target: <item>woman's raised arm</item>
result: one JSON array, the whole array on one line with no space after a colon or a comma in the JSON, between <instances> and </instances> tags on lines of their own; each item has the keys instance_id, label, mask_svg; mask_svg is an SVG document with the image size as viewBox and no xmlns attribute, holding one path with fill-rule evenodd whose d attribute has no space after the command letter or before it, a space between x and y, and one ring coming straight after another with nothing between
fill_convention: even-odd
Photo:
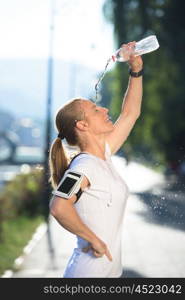
<instances>
[{"instance_id":1,"label":"woman's raised arm","mask_svg":"<svg viewBox=\"0 0 185 300\"><path fill-rule=\"evenodd\" d=\"M142 76L136 77L130 76L128 86L123 101L121 112L117 120L114 125L114 130L107 135L107 141L111 149L112 154L116 153L122 145L126 140L130 133L138 117L140 116L142 99L143 90L142 85ZM128 63L133 73L137 73L141 71L143 67L143 63L140 56L134 57L132 55ZM135 42L132 42L127 44L128 47L133 46Z\"/></svg>"}]
</instances>

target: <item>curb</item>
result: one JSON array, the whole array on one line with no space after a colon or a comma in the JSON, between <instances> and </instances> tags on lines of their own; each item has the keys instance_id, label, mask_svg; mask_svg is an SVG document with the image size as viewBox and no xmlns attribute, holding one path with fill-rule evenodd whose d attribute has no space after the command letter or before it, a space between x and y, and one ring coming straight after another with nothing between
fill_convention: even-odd
<instances>
[{"instance_id":1,"label":"curb","mask_svg":"<svg viewBox=\"0 0 185 300\"><path fill-rule=\"evenodd\" d=\"M23 263L25 258L33 249L36 245L41 239L43 237L47 230L47 223L41 223L37 228L35 232L32 236L32 237L25 247L24 246L22 254L19 257L15 259L13 265L13 269L19 269L22 264ZM2 278L11 278L13 275L14 271L10 269L9 269L5 271L1 277Z\"/></svg>"}]
</instances>

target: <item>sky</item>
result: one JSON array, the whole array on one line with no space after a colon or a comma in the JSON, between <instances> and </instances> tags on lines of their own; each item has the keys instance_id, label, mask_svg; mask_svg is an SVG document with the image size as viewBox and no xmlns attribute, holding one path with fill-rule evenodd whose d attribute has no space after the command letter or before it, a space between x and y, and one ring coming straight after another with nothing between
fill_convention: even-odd
<instances>
[{"instance_id":1,"label":"sky","mask_svg":"<svg viewBox=\"0 0 185 300\"><path fill-rule=\"evenodd\" d=\"M54 9L54 14L53 47L53 56L60 59L77 62L94 68L101 71L105 65L107 60L115 50L113 42L113 26L105 20L102 11L102 6L105 0L40 0L0 0L0 36L1 40L0 53L0 59L7 58L43 58L48 57L50 50L49 45L51 45L50 40L51 10L52 4Z\"/></svg>"}]
</instances>

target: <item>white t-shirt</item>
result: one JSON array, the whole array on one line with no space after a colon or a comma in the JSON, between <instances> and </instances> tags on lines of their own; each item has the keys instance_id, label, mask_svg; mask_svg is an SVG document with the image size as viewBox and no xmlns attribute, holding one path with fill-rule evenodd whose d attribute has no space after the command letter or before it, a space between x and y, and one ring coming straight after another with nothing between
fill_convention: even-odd
<instances>
[{"instance_id":1,"label":"white t-shirt","mask_svg":"<svg viewBox=\"0 0 185 300\"><path fill-rule=\"evenodd\" d=\"M86 253L82 252L82 248L90 245L87 241L77 236L77 246L75 248L64 273L64 278L72 278L115 277L120 277L122 273L121 250L121 239L122 223L127 200L129 193L128 187L116 170L111 160L111 152L108 144L106 143L105 155L106 161L94 155L88 153L82 154L75 159L71 164L70 169L78 171L84 174L88 179L91 185L85 189L80 198L75 204L75 207L81 219L101 240L105 242L113 258L112 262L104 255L98 258L94 256L91 250Z\"/></svg>"}]
</instances>

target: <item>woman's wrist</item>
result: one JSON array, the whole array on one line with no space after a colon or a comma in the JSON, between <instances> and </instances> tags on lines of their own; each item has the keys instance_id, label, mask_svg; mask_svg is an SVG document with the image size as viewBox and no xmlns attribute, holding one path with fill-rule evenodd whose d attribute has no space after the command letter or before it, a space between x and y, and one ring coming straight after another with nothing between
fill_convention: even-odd
<instances>
[{"instance_id":1,"label":"woman's wrist","mask_svg":"<svg viewBox=\"0 0 185 300\"><path fill-rule=\"evenodd\" d=\"M143 68L138 71L133 71L130 67L129 72L130 76L133 77L137 77L135 78L142 76L144 72L144 69Z\"/></svg>"},{"instance_id":2,"label":"woman's wrist","mask_svg":"<svg viewBox=\"0 0 185 300\"><path fill-rule=\"evenodd\" d=\"M129 69L130 70L133 72L137 72L136 73L140 72L143 68L143 63L138 63L140 64L136 63L128 63Z\"/></svg>"},{"instance_id":3,"label":"woman's wrist","mask_svg":"<svg viewBox=\"0 0 185 300\"><path fill-rule=\"evenodd\" d=\"M139 72L143 69L143 65L142 65L135 67L130 65L129 67L129 71L130 70L133 72Z\"/></svg>"}]
</instances>

